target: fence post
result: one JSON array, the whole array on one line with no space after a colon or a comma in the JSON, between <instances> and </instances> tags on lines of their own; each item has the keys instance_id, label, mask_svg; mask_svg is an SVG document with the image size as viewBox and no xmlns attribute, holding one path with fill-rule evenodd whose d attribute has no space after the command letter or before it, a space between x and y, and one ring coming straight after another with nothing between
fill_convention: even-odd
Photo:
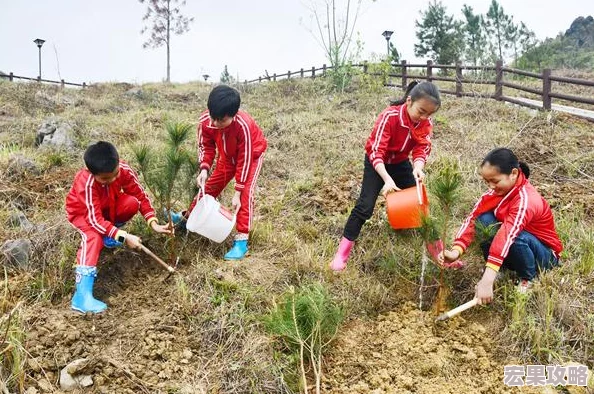
<instances>
[{"instance_id":1,"label":"fence post","mask_svg":"<svg viewBox=\"0 0 594 394\"><path fill-rule=\"evenodd\" d=\"M461 97L463 92L462 81L463 76L462 75L462 69L461 65L462 65L460 61L456 61L456 95L457 97Z\"/></svg>"},{"instance_id":2,"label":"fence post","mask_svg":"<svg viewBox=\"0 0 594 394\"><path fill-rule=\"evenodd\" d=\"M326 64L323 64L323 66L322 75L325 76L326 74L326 66L327 68Z\"/></svg>"},{"instance_id":3,"label":"fence post","mask_svg":"<svg viewBox=\"0 0 594 394\"><path fill-rule=\"evenodd\" d=\"M86 87L86 82L83 82L82 87L84 90Z\"/></svg>"},{"instance_id":4,"label":"fence post","mask_svg":"<svg viewBox=\"0 0 594 394\"><path fill-rule=\"evenodd\" d=\"M495 70L496 70L495 91L495 99L501 101L502 94L502 90L503 86L502 87L503 72L502 68L503 66L503 62L500 58L500 60L497 60Z\"/></svg>"},{"instance_id":5,"label":"fence post","mask_svg":"<svg viewBox=\"0 0 594 394\"><path fill-rule=\"evenodd\" d=\"M273 81L276 81L276 73L274 73L273 76Z\"/></svg>"},{"instance_id":6,"label":"fence post","mask_svg":"<svg viewBox=\"0 0 594 394\"><path fill-rule=\"evenodd\" d=\"M427 81L431 82L432 80L432 67L433 63L432 60L427 60L427 75L426 77Z\"/></svg>"},{"instance_id":7,"label":"fence post","mask_svg":"<svg viewBox=\"0 0 594 394\"><path fill-rule=\"evenodd\" d=\"M258 78L258 83L261 83L261 79L262 79L260 75Z\"/></svg>"},{"instance_id":8,"label":"fence post","mask_svg":"<svg viewBox=\"0 0 594 394\"><path fill-rule=\"evenodd\" d=\"M40 83L41 83L41 76L38 76L37 78L37 82Z\"/></svg>"},{"instance_id":9,"label":"fence post","mask_svg":"<svg viewBox=\"0 0 594 394\"><path fill-rule=\"evenodd\" d=\"M542 96L543 104L543 109L546 110L551 110L551 95L550 97L551 89L551 69L544 69L543 72L542 76L543 80L543 92Z\"/></svg>"},{"instance_id":10,"label":"fence post","mask_svg":"<svg viewBox=\"0 0 594 394\"><path fill-rule=\"evenodd\" d=\"M407 86L407 62L406 60L402 60L401 62L402 74L402 87L403 91L405 91Z\"/></svg>"},{"instance_id":11,"label":"fence post","mask_svg":"<svg viewBox=\"0 0 594 394\"><path fill-rule=\"evenodd\" d=\"M312 73L311 77L314 78L315 78L315 66L312 66L311 73Z\"/></svg>"},{"instance_id":12,"label":"fence post","mask_svg":"<svg viewBox=\"0 0 594 394\"><path fill-rule=\"evenodd\" d=\"M287 73L287 79L290 79L291 77L291 73L290 69Z\"/></svg>"},{"instance_id":13,"label":"fence post","mask_svg":"<svg viewBox=\"0 0 594 394\"><path fill-rule=\"evenodd\" d=\"M63 89L65 87L65 83L64 79L61 79L61 88Z\"/></svg>"},{"instance_id":14,"label":"fence post","mask_svg":"<svg viewBox=\"0 0 594 394\"><path fill-rule=\"evenodd\" d=\"M303 78L304 78L304 70L302 67L300 70L300 77Z\"/></svg>"},{"instance_id":15,"label":"fence post","mask_svg":"<svg viewBox=\"0 0 594 394\"><path fill-rule=\"evenodd\" d=\"M10 72L9 75L9 81L11 81L12 83L14 75L13 72Z\"/></svg>"},{"instance_id":16,"label":"fence post","mask_svg":"<svg viewBox=\"0 0 594 394\"><path fill-rule=\"evenodd\" d=\"M369 62L365 61L363 63L363 73L366 74L368 73L368 63Z\"/></svg>"}]
</instances>

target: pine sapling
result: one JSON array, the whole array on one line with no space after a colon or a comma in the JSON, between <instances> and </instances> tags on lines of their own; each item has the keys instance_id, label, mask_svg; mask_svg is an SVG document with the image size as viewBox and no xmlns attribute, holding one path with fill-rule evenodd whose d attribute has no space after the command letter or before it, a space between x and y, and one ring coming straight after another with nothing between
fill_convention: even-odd
<instances>
[{"instance_id":1,"label":"pine sapling","mask_svg":"<svg viewBox=\"0 0 594 394\"><path fill-rule=\"evenodd\" d=\"M167 122L165 126L167 133L164 147L155 152L146 144L135 147L134 151L142 177L149 190L155 197L159 205L160 210L167 212L167 217L171 231L174 227L171 215L173 206L175 202L174 193L178 192L179 187L187 188L188 182L187 178L192 178L191 169L195 167L185 146L193 127L189 123ZM169 245L170 265L176 265L176 238L172 231L170 237ZM179 179L181 174L187 179Z\"/></svg>"}]
</instances>

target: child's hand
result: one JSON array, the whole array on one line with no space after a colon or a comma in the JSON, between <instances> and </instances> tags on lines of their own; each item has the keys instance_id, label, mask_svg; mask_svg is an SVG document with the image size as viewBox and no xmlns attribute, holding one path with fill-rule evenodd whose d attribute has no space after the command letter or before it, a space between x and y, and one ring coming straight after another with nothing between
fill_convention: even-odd
<instances>
[{"instance_id":1,"label":"child's hand","mask_svg":"<svg viewBox=\"0 0 594 394\"><path fill-rule=\"evenodd\" d=\"M457 260L460 256L460 252L456 249L452 249L448 250L445 250L438 254L438 262L441 266L445 262L453 262Z\"/></svg>"},{"instance_id":2,"label":"child's hand","mask_svg":"<svg viewBox=\"0 0 594 394\"><path fill-rule=\"evenodd\" d=\"M197 177L197 186L201 188L203 193L204 193L204 190L207 178L208 178L208 171L205 169L202 169Z\"/></svg>"},{"instance_id":3,"label":"child's hand","mask_svg":"<svg viewBox=\"0 0 594 394\"><path fill-rule=\"evenodd\" d=\"M174 231L173 226L169 223L162 225L158 224L156 220L151 222L151 227L155 232L159 233L172 234Z\"/></svg>"},{"instance_id":4,"label":"child's hand","mask_svg":"<svg viewBox=\"0 0 594 394\"><path fill-rule=\"evenodd\" d=\"M391 177L389 177L389 178L385 183L381 191L381 192L384 197L385 198L389 192L393 191L397 191L401 190L401 189L397 187L395 183Z\"/></svg>"},{"instance_id":5,"label":"child's hand","mask_svg":"<svg viewBox=\"0 0 594 394\"><path fill-rule=\"evenodd\" d=\"M241 196L241 192L236 191L232 199L232 207L234 208L236 215L239 210L241 206L240 198Z\"/></svg>"},{"instance_id":6,"label":"child's hand","mask_svg":"<svg viewBox=\"0 0 594 394\"><path fill-rule=\"evenodd\" d=\"M423 181L425 177L425 174L422 168L418 167L415 167L413 170L412 175L413 173L414 178L420 181Z\"/></svg>"},{"instance_id":7,"label":"child's hand","mask_svg":"<svg viewBox=\"0 0 594 394\"><path fill-rule=\"evenodd\" d=\"M129 233L126 236L126 238L125 242L127 246L133 249L140 249L141 241L139 237Z\"/></svg>"}]
</instances>

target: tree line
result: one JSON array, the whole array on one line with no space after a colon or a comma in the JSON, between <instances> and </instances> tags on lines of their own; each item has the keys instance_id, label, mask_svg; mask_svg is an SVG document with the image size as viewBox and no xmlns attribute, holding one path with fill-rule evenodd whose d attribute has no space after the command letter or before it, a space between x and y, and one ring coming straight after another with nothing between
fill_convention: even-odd
<instances>
[{"instance_id":1,"label":"tree line","mask_svg":"<svg viewBox=\"0 0 594 394\"><path fill-rule=\"evenodd\" d=\"M534 32L530 30L524 22L516 22L513 17L505 12L503 8L496 0L492 0L487 12L483 14L478 13L470 6L464 5L462 9L463 19L458 20L448 13L447 9L441 1L433 0L425 11L421 11L421 19L415 21L416 35L418 41L414 46L415 56L428 56L434 59L438 64L451 64L461 61L475 65L492 64L499 58L507 62L516 63L520 56L534 47L538 44Z\"/></svg>"}]
</instances>

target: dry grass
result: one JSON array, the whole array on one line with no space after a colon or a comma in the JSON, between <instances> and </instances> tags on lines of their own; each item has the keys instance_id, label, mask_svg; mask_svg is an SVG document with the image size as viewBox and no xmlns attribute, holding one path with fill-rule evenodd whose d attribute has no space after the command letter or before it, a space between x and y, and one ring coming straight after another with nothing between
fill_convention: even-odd
<instances>
[{"instance_id":1,"label":"dry grass","mask_svg":"<svg viewBox=\"0 0 594 394\"><path fill-rule=\"evenodd\" d=\"M381 203L356 244L347 272L337 277L326 270L358 192L363 162L363 146L378 113L402 91L359 85L357 89L342 94L332 93L321 79L309 81L288 81L251 86L242 91L243 108L253 115L267 135L269 147L259 184L256 224L250 242L252 255L244 264L223 263L220 257L228 246L214 244L194 236L181 237L181 253L185 261L183 281L173 283L172 299L189 343L199 343L200 355L195 375L184 383L228 393L253 392L289 392L296 387L289 377L292 363L264 333L260 318L289 285L299 286L320 282L342 303L349 317L375 317L406 300L417 300L422 240L416 231L394 232L387 226ZM459 224L484 188L475 170L482 157L494 146L509 146L532 166L534 183L551 203L566 248L563 267L546 274L527 300L513 299L510 285L502 281L494 305L474 317L487 320L501 315L500 349L529 361L572 360L593 366L594 309L593 305L594 263L592 215L594 182L594 170L589 123L563 115L552 117L479 97L457 99L447 96L436 120L433 155L427 167L444 156L458 161L464 180L461 202L452 209L452 228ZM24 177L20 183L2 174L0 181L0 220L5 223L15 202L35 224L45 224L47 229L35 242L34 267L28 272L9 272L10 305L24 299L27 305L67 300L72 284L69 271L79 240L65 223L62 204L74 172L81 166L80 153L89 141L101 138L115 142L122 156L133 164L132 144L141 138L156 143L165 120L196 122L211 86L200 83L184 85L144 85L140 97L124 94L131 86L123 84L101 84L84 91L43 88L44 93L59 103L42 107L36 99L37 85L0 82L0 161L3 165L14 152L21 152L41 164L42 175ZM78 151L53 158L33 146L36 128L52 113L73 123ZM472 264L462 272L448 273L445 278L453 289L452 304L468 298L483 266L480 256L475 251L466 257ZM137 220L130 231L138 232L158 253L161 242ZM1 240L30 236L22 230L1 226ZM436 292L437 270L429 269L425 300ZM223 195L223 203L230 203L230 193Z\"/></svg>"}]
</instances>

